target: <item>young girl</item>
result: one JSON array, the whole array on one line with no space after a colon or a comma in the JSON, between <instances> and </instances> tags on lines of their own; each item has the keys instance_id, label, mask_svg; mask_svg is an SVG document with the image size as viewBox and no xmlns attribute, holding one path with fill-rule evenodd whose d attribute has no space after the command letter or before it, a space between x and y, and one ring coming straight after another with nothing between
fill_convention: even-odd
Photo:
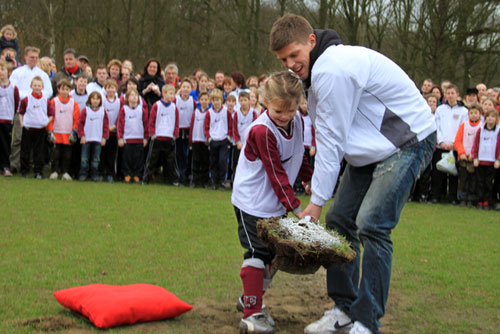
<instances>
[{"instance_id":1,"label":"young girl","mask_svg":"<svg viewBox=\"0 0 500 334\"><path fill-rule=\"evenodd\" d=\"M197 107L200 108L199 97L199 96L201 92L205 92L209 93L208 88L209 79L207 73L203 73L199 75L197 88L193 89L190 94L196 101L197 103Z\"/></svg>"},{"instance_id":2,"label":"young girl","mask_svg":"<svg viewBox=\"0 0 500 334\"><path fill-rule=\"evenodd\" d=\"M122 166L125 183L130 183L132 178L135 183L139 183L143 173L144 159L144 148L147 144L148 132L148 115L147 110L142 108L139 103L139 95L137 90L131 89L126 93L124 104L119 113L117 131L118 145L123 148L123 159Z\"/></svg>"},{"instance_id":3,"label":"young girl","mask_svg":"<svg viewBox=\"0 0 500 334\"><path fill-rule=\"evenodd\" d=\"M490 202L492 205L493 181L496 170L500 169L500 134L499 115L497 110L493 109L486 114L485 121L485 125L477 132L472 149L472 154L474 158L474 165L477 169L478 209L482 209L489 210Z\"/></svg>"},{"instance_id":4,"label":"young girl","mask_svg":"<svg viewBox=\"0 0 500 334\"><path fill-rule=\"evenodd\" d=\"M483 122L485 121L487 115L490 111L495 110L495 102L493 99L489 98L485 100L484 99L482 106L482 110L483 112L481 117Z\"/></svg>"},{"instance_id":5,"label":"young girl","mask_svg":"<svg viewBox=\"0 0 500 334\"><path fill-rule=\"evenodd\" d=\"M0 51L6 48L11 48L15 50L16 52L16 62L19 63L19 54L20 56L19 42L17 37L17 33L12 24L7 24L0 29Z\"/></svg>"},{"instance_id":6,"label":"young girl","mask_svg":"<svg viewBox=\"0 0 500 334\"><path fill-rule=\"evenodd\" d=\"M434 94L429 94L425 96L425 97L428 104L431 109L432 114L434 115L437 107L439 105L439 101L438 97Z\"/></svg>"},{"instance_id":7,"label":"young girl","mask_svg":"<svg viewBox=\"0 0 500 334\"><path fill-rule=\"evenodd\" d=\"M296 110L302 96L303 86L299 77L291 72L283 71L272 75L263 87L263 95L268 111L259 117L252 125L240 156L234 182L232 199L238 224L238 233L242 247L246 249L240 274L244 292L238 303L243 309L244 315L240 322L240 333L274 333L272 318L263 311L262 296L270 281L272 271L271 264L275 253L263 244L257 236L256 221L262 218L279 217L291 212L297 215L301 212L299 199L295 197L292 185L299 174L304 181L309 182L313 171L304 156L303 129L302 120ZM310 186L306 185L307 191L310 192Z\"/></svg>"},{"instance_id":8,"label":"young girl","mask_svg":"<svg viewBox=\"0 0 500 334\"><path fill-rule=\"evenodd\" d=\"M259 100L259 93L257 88L253 87L250 90L249 99L251 112L252 111L254 112L259 116L264 112L264 108L260 105Z\"/></svg>"},{"instance_id":9,"label":"young girl","mask_svg":"<svg viewBox=\"0 0 500 334\"><path fill-rule=\"evenodd\" d=\"M90 173L92 181L96 182L100 180L98 172L100 159L101 147L104 146L109 136L109 123L107 115L102 105L102 98L100 93L96 91L90 94L87 103L87 107L81 110L78 127L78 135L81 145L81 164L79 180L84 182L89 174L89 155L90 157Z\"/></svg>"}]
</instances>

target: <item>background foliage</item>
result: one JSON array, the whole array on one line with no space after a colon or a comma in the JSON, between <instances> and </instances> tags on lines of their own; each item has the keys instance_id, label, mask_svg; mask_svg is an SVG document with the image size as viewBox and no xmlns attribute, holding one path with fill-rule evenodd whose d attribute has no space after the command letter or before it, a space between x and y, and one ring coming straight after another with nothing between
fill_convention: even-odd
<instances>
[{"instance_id":1,"label":"background foliage","mask_svg":"<svg viewBox=\"0 0 500 334\"><path fill-rule=\"evenodd\" d=\"M26 45L34 45L42 48L42 55L49 55L56 58L58 65L62 65L62 53L65 48L72 47L89 57L92 66L106 62L112 58L132 59L138 72L149 57L159 58L162 65L175 60L184 76L201 67L212 75L217 69L228 73L239 69L248 75L282 68L268 49L268 34L273 21L283 13L292 12L304 15L315 28L333 28L339 32L345 44L363 45L380 51L399 63L417 83L428 77L438 80L449 79L464 89L481 81L490 86L500 86L499 72L500 66L500 0L468 0L267 0L104 0L2 0L0 4L0 24L13 23L19 33L21 49Z\"/></svg>"}]
</instances>

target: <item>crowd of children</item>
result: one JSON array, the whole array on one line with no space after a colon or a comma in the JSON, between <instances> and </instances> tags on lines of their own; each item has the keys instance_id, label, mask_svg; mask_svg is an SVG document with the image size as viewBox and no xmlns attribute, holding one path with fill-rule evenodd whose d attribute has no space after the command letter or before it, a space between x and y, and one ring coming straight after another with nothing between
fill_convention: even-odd
<instances>
[{"instance_id":1,"label":"crowd of children","mask_svg":"<svg viewBox=\"0 0 500 334\"><path fill-rule=\"evenodd\" d=\"M467 89L466 93L462 99L458 87L448 81L443 82L441 86L432 86L432 79L426 79L421 89L434 115L437 128L437 141L432 163L420 178L410 199L425 202L438 203L444 200L454 204L488 210L493 207L500 211L500 101L500 89L496 88L488 90L485 84L481 83L474 88ZM452 152L456 162L457 176L438 170L437 165L443 154Z\"/></svg>"},{"instance_id":2,"label":"crowd of children","mask_svg":"<svg viewBox=\"0 0 500 334\"><path fill-rule=\"evenodd\" d=\"M95 79L88 75L92 73L87 56L77 57L75 49L67 49L64 54L65 67L56 73L55 66L49 67L46 78L35 65L25 69L31 76L29 82L19 80L19 61L0 60L0 168L6 177L17 171L27 178L32 167L36 178L43 178L44 166L50 165L50 179L78 180L141 182L146 183L163 178L165 183L173 185L188 185L222 190L231 188L240 153L246 141L248 128L267 109L259 103L259 88L266 80L266 76L246 78L241 72L234 72L229 77L218 71L213 80L201 70L196 70L193 75L180 80L177 65L170 62L163 71L158 60L151 58L146 64L142 74L134 73L131 62L113 59L106 65L98 65L95 69ZM435 117L437 128L437 143L433 161L419 180L410 200L435 203L447 200L451 203L487 209L493 206L500 211L500 147L498 119L500 88L489 89L483 84L468 90L462 99L458 87L447 81L438 86L427 78L421 88ZM307 112L307 103L303 98L297 107L304 126L304 153L314 167L315 143L315 132ZM9 24L1 29L1 47L19 58L19 46L15 29ZM445 174L435 167L442 154L451 151L455 154L458 175ZM18 144L20 148L20 168L10 159ZM26 56L35 53L38 61L38 49L27 47L25 51L25 62L34 61ZM304 192L299 176L293 187L296 193ZM47 81L52 76L53 95ZM16 79L9 80L9 76L17 71Z\"/></svg>"}]
</instances>

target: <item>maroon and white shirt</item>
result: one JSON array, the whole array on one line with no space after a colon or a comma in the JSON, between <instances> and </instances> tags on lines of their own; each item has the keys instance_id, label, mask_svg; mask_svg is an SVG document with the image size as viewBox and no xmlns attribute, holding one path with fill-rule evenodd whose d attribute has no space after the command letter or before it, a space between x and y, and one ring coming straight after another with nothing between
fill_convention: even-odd
<instances>
[{"instance_id":1,"label":"maroon and white shirt","mask_svg":"<svg viewBox=\"0 0 500 334\"><path fill-rule=\"evenodd\" d=\"M206 142L206 139L204 129L205 119L209 109L201 111L200 109L196 109L192 117L190 128L189 145L192 146L192 143L201 142Z\"/></svg>"},{"instance_id":2,"label":"maroon and white shirt","mask_svg":"<svg viewBox=\"0 0 500 334\"><path fill-rule=\"evenodd\" d=\"M239 143L245 144L249 128L252 122L257 119L257 113L253 110L249 110L245 116L239 108L233 115L233 126L232 124L233 137L235 143L241 142Z\"/></svg>"},{"instance_id":3,"label":"maroon and white shirt","mask_svg":"<svg viewBox=\"0 0 500 334\"><path fill-rule=\"evenodd\" d=\"M192 115L197 108L196 102L192 96L189 96L187 100L185 100L179 95L177 95L174 101L173 101L177 107L179 114L179 129L189 129L191 124Z\"/></svg>"},{"instance_id":4,"label":"maroon and white shirt","mask_svg":"<svg viewBox=\"0 0 500 334\"><path fill-rule=\"evenodd\" d=\"M149 134L151 138L154 134L156 136L156 140L163 141L175 138L177 138L179 134L179 112L176 106L176 104L171 102L164 103L161 99L153 105L149 119Z\"/></svg>"},{"instance_id":5,"label":"maroon and white shirt","mask_svg":"<svg viewBox=\"0 0 500 334\"><path fill-rule=\"evenodd\" d=\"M232 134L232 119L230 111L223 105L219 111L216 111L212 108L210 108L205 118L204 124L204 128L205 134L206 139L210 139L216 141L221 141L225 139L229 139Z\"/></svg>"},{"instance_id":6,"label":"maroon and white shirt","mask_svg":"<svg viewBox=\"0 0 500 334\"><path fill-rule=\"evenodd\" d=\"M286 133L284 129L277 126L269 117L268 113L264 113L252 124L245 144L240 155L234 181L232 197L232 203L237 207L247 213L263 218L281 216L290 211L300 212L300 201L294 196L293 185L298 175L306 182L310 180L312 175L312 169L304 156L303 133L303 124L299 115L295 116L290 125L290 132Z\"/></svg>"},{"instance_id":7,"label":"maroon and white shirt","mask_svg":"<svg viewBox=\"0 0 500 334\"><path fill-rule=\"evenodd\" d=\"M117 138L119 139L124 138L128 144L133 144L142 143L144 139L148 139L148 113L147 109L144 105L138 104L135 108L131 108L127 105L123 106L120 111L117 122Z\"/></svg>"},{"instance_id":8,"label":"maroon and white shirt","mask_svg":"<svg viewBox=\"0 0 500 334\"><path fill-rule=\"evenodd\" d=\"M32 94L30 94L21 101L21 105L19 109L20 114L23 115L23 127L34 129L40 129L44 128L48 125L49 121L49 117L53 116L54 112L51 105L49 100L42 94L42 95L36 97Z\"/></svg>"},{"instance_id":9,"label":"maroon and white shirt","mask_svg":"<svg viewBox=\"0 0 500 334\"><path fill-rule=\"evenodd\" d=\"M101 142L102 138L107 139L109 138L109 123L107 115L103 107L102 106L97 109L94 109L90 107L85 108L81 111L80 116L78 127L78 133L79 137L85 137L86 142Z\"/></svg>"},{"instance_id":10,"label":"maroon and white shirt","mask_svg":"<svg viewBox=\"0 0 500 334\"><path fill-rule=\"evenodd\" d=\"M479 160L480 165L493 165L495 161L500 160L500 125L497 124L491 131L485 125L477 132L474 144L472 150L472 154L474 158Z\"/></svg>"},{"instance_id":11,"label":"maroon and white shirt","mask_svg":"<svg viewBox=\"0 0 500 334\"><path fill-rule=\"evenodd\" d=\"M121 108L121 104L120 99L116 98L112 101L109 100L107 96L103 99L103 106L107 114L109 122L110 127L115 125L116 127L116 122L118 118L119 112Z\"/></svg>"},{"instance_id":12,"label":"maroon and white shirt","mask_svg":"<svg viewBox=\"0 0 500 334\"><path fill-rule=\"evenodd\" d=\"M19 91L17 87L10 82L6 87L0 85L0 123L4 123L11 124L13 123L14 116L19 106Z\"/></svg>"}]
</instances>

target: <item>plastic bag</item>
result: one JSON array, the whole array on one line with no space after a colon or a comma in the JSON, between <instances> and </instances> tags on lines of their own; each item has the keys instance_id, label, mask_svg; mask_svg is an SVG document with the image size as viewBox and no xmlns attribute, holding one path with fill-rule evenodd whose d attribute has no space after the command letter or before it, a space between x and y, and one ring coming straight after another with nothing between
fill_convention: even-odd
<instances>
[{"instance_id":1,"label":"plastic bag","mask_svg":"<svg viewBox=\"0 0 500 334\"><path fill-rule=\"evenodd\" d=\"M436 166L439 171L447 173L456 176L457 174L457 169L455 163L455 158L452 150L451 152L446 152L442 154L442 158L437 162Z\"/></svg>"}]
</instances>

